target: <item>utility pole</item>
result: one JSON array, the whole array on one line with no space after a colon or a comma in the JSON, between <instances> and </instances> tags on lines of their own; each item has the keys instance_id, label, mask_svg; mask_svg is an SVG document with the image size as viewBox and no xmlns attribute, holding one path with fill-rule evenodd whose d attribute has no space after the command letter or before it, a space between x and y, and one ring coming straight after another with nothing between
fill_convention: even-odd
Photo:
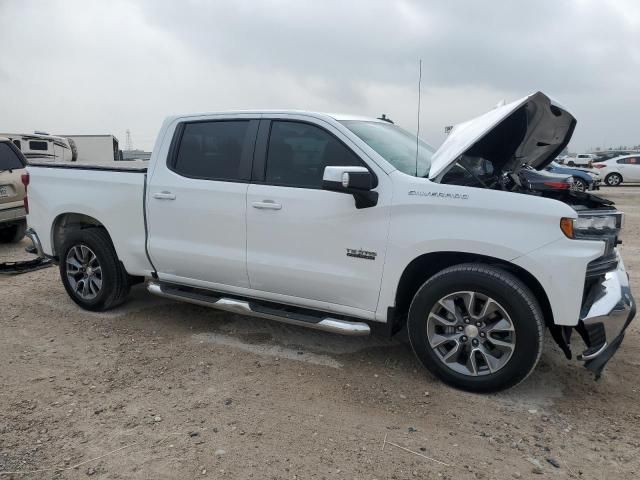
<instances>
[{"instance_id":1,"label":"utility pole","mask_svg":"<svg viewBox=\"0 0 640 480\"><path fill-rule=\"evenodd\" d=\"M129 129L127 129L126 132L125 149L126 151L130 151L133 150L132 140L131 137L131 133Z\"/></svg>"}]
</instances>

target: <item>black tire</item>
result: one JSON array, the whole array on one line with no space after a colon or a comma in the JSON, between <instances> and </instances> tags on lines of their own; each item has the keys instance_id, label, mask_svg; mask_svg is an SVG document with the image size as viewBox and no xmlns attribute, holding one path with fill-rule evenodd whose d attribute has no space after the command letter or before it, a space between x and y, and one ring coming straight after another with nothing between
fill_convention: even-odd
<instances>
[{"instance_id":1,"label":"black tire","mask_svg":"<svg viewBox=\"0 0 640 480\"><path fill-rule=\"evenodd\" d=\"M605 183L609 186L618 186L622 183L623 179L621 175L618 173L614 172L609 174L605 177Z\"/></svg>"},{"instance_id":2,"label":"black tire","mask_svg":"<svg viewBox=\"0 0 640 480\"><path fill-rule=\"evenodd\" d=\"M27 226L26 221L23 220L8 227L0 228L0 243L18 243L24 238Z\"/></svg>"},{"instance_id":3,"label":"black tire","mask_svg":"<svg viewBox=\"0 0 640 480\"><path fill-rule=\"evenodd\" d=\"M60 262L59 267L61 279L68 294L74 302L84 309L92 311L105 311L113 308L124 302L130 290L129 278L118 258L108 233L102 228L88 228L75 230L68 234L64 240L60 253ZM101 268L101 286L95 297L90 299L83 298L79 292L75 290L68 275L70 266L67 262L69 252L75 247L81 248L83 246L87 247L94 253Z\"/></svg>"},{"instance_id":4,"label":"black tire","mask_svg":"<svg viewBox=\"0 0 640 480\"><path fill-rule=\"evenodd\" d=\"M476 392L490 392L502 390L516 385L524 380L534 369L540 357L543 348L544 326L543 316L537 299L526 285L512 274L500 268L488 265L471 263L452 266L438 273L425 282L415 295L410 307L407 325L410 343L417 357L430 372L451 386L464 390ZM427 320L429 313L439 300L449 295L461 291L473 291L496 300L507 312L512 322L515 333L515 344L511 355L503 366L497 371L477 376L472 376L455 371L445 364L430 345L427 333Z\"/></svg>"},{"instance_id":5,"label":"black tire","mask_svg":"<svg viewBox=\"0 0 640 480\"><path fill-rule=\"evenodd\" d=\"M577 177L573 177L574 179L573 184L573 188L575 191L584 192L588 191L588 185L586 181L582 179Z\"/></svg>"}]
</instances>

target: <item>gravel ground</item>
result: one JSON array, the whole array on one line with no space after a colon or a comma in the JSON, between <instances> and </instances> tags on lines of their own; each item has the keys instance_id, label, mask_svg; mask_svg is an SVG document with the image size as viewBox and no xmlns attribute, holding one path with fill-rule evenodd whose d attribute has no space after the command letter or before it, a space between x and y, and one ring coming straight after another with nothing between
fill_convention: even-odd
<instances>
[{"instance_id":1,"label":"gravel ground","mask_svg":"<svg viewBox=\"0 0 640 480\"><path fill-rule=\"evenodd\" d=\"M67 298L54 267L17 276L0 278L0 478L122 478L344 479L484 479L537 478L626 479L640 477L639 323L632 324L623 346L598 382L576 361L566 361L557 347L549 340L536 372L521 386L496 395L477 395L456 391L441 384L418 365L404 339L347 338L153 298L137 286L125 306L101 315L82 311ZM627 215L622 250L636 294L640 293L640 186L603 189L602 194L614 200ZM0 246L0 261L28 258L25 241L15 247Z\"/></svg>"}]
</instances>

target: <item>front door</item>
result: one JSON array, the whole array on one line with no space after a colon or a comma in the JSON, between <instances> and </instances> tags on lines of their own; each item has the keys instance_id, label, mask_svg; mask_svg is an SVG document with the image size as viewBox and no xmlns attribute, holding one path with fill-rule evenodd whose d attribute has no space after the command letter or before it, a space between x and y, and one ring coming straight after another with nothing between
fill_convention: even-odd
<instances>
[{"instance_id":1,"label":"front door","mask_svg":"<svg viewBox=\"0 0 640 480\"><path fill-rule=\"evenodd\" d=\"M148 243L149 253L161 280L214 288L226 286L248 287L246 264L246 194L250 177L252 158L258 120L244 119L225 119L181 123L177 128L167 163L157 164L149 181L147 197L149 238Z\"/></svg>"},{"instance_id":2,"label":"front door","mask_svg":"<svg viewBox=\"0 0 640 480\"><path fill-rule=\"evenodd\" d=\"M338 136L340 132L331 132L317 125L299 121L272 120L262 122L270 124L268 139L262 153L266 164L262 177L249 186L247 197L247 263L251 289L307 300L308 305L314 307L336 305L373 313L376 309L385 257L386 242L390 216L388 205L390 198L381 194L377 206L356 210L353 195L321 190L324 166L368 166Z\"/></svg>"}]
</instances>

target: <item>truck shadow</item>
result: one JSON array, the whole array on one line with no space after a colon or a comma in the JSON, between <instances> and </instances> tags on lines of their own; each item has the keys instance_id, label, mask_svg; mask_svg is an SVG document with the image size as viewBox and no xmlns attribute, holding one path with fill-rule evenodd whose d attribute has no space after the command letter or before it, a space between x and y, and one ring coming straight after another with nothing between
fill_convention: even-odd
<instances>
[{"instance_id":1,"label":"truck shadow","mask_svg":"<svg viewBox=\"0 0 640 480\"><path fill-rule=\"evenodd\" d=\"M271 359L299 362L340 370L347 376L389 376L402 383L427 390L440 391L448 390L469 399L479 397L488 398L506 407L527 411L546 411L559 401L575 401L596 390L606 391L608 382L594 383L593 376L576 361L567 361L551 339L547 339L541 360L533 374L521 384L507 391L489 395L478 395L465 392L458 392L443 384L420 365L414 356L405 334L401 332L391 339L373 335L365 337L348 337L280 323L152 297L143 288L137 287L128 303L106 315L122 320L137 328L172 338L179 337L192 345L219 346Z\"/></svg>"}]
</instances>

